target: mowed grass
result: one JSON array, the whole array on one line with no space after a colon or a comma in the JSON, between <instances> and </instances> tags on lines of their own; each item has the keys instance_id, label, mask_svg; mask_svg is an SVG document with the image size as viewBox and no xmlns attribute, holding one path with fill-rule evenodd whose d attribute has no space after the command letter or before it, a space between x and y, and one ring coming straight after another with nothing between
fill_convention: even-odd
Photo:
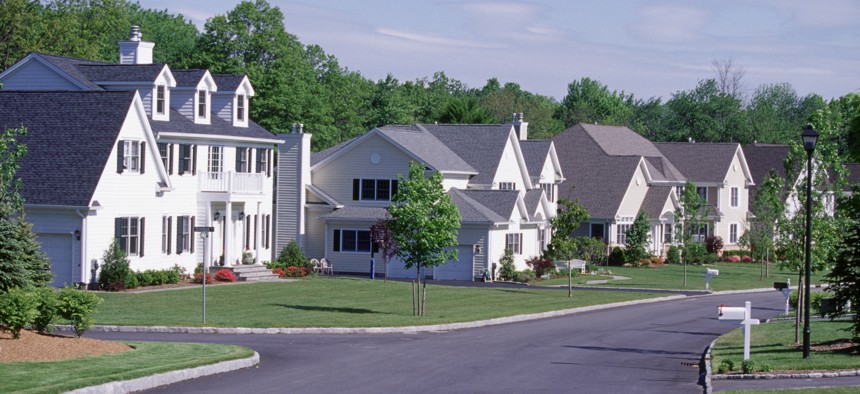
<instances>
[{"instance_id":1,"label":"mowed grass","mask_svg":"<svg viewBox=\"0 0 860 394\"><path fill-rule=\"evenodd\" d=\"M254 352L250 349L238 346L183 343L127 342L134 350L115 354L80 358L56 362L31 362L7 363L0 365L0 393L57 393L110 382L137 378L180 369L191 368L225 361L250 357Z\"/></svg>"},{"instance_id":2,"label":"mowed grass","mask_svg":"<svg viewBox=\"0 0 860 394\"><path fill-rule=\"evenodd\" d=\"M791 279L792 286L797 286L797 272L782 271L775 267L770 266L767 278L761 279L761 268L759 264L741 263L718 263L710 265L687 265L687 286L684 288L684 266L678 265L664 265L656 268L642 267L606 267L613 275L629 277L629 280L612 280L605 284L587 285L591 286L683 290L705 290L705 274L706 268L719 269L719 275L711 279L709 289L713 291L740 290L762 288L772 288L775 281L783 282L787 279ZM813 283L822 283L825 273L813 274ZM565 283L554 283L560 279L549 281L538 282L537 285L566 284L566 279L560 280Z\"/></svg>"},{"instance_id":3,"label":"mowed grass","mask_svg":"<svg viewBox=\"0 0 860 394\"><path fill-rule=\"evenodd\" d=\"M207 287L207 320L202 322L201 287L178 290L143 293L100 293L105 300L99 307L95 317L96 324L117 325L164 325L232 327L376 327L424 325L472 321L662 296L660 294L593 291L584 290L575 291L570 299L565 290L526 288L479 288L430 285L427 290L426 316L414 318L412 311L411 283L406 282L342 278L315 277L295 282L277 282Z\"/></svg>"},{"instance_id":4,"label":"mowed grass","mask_svg":"<svg viewBox=\"0 0 860 394\"><path fill-rule=\"evenodd\" d=\"M722 394L766 394L770 393L811 394L855 394L860 392L860 387L855 386L853 387L835 387L813 388L782 389L766 390L747 390L725 391L719 392Z\"/></svg>"},{"instance_id":5,"label":"mowed grass","mask_svg":"<svg viewBox=\"0 0 860 394\"><path fill-rule=\"evenodd\" d=\"M773 371L796 370L832 370L860 368L860 356L838 351L815 351L814 347L819 344L837 340L850 338L850 334L844 330L850 327L851 322L843 320L814 320L810 326L812 352L807 360L802 359L802 346L795 345L795 329L793 321L779 321L753 326L751 333L750 359L760 367L766 363ZM743 337L739 328L718 338L712 353L712 367L716 371L724 359L728 359L734 362L736 372L740 370L743 357Z\"/></svg>"},{"instance_id":6,"label":"mowed grass","mask_svg":"<svg viewBox=\"0 0 860 394\"><path fill-rule=\"evenodd\" d=\"M585 284L589 281L604 280L611 280L613 276L593 275L581 275L579 276L575 276L571 279L572 285L580 285ZM534 284L540 286L568 286L568 276L561 276L563 277L553 278L554 279L536 281Z\"/></svg>"}]
</instances>

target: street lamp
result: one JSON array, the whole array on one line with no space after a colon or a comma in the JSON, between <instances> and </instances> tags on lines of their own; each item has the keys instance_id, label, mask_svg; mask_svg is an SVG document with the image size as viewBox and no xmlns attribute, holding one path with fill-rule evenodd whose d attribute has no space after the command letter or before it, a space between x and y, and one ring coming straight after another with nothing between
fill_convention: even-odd
<instances>
[{"instance_id":1,"label":"street lamp","mask_svg":"<svg viewBox=\"0 0 860 394\"><path fill-rule=\"evenodd\" d=\"M811 189L812 179L811 161L813 152L819 136L818 132L814 130L811 124L808 124L801 134L804 148L807 153L807 174L806 197L806 228L805 259L805 278L804 301L804 323L803 346L803 359L809 358L810 350L810 293L811 271L811 213L812 205L811 201L812 195Z\"/></svg>"}]
</instances>

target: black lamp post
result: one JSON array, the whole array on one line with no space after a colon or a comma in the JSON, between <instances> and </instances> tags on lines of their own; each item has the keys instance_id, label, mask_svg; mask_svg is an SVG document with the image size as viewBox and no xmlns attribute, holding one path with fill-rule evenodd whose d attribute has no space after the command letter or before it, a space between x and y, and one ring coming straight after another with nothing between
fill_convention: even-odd
<instances>
[{"instance_id":1,"label":"black lamp post","mask_svg":"<svg viewBox=\"0 0 860 394\"><path fill-rule=\"evenodd\" d=\"M813 152L819 136L818 132L814 130L811 124L808 124L801 134L804 148L807 153L806 217L805 264L804 315L803 354L804 359L809 358L810 350L810 293L811 271L811 213L812 205L811 201L812 195L811 189L812 179L811 161Z\"/></svg>"}]
</instances>

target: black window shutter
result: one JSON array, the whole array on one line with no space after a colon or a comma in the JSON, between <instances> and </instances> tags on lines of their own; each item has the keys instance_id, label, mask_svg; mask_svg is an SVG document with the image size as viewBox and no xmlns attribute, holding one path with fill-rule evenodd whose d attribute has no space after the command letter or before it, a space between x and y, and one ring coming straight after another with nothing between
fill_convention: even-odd
<instances>
[{"instance_id":1,"label":"black window shutter","mask_svg":"<svg viewBox=\"0 0 860 394\"><path fill-rule=\"evenodd\" d=\"M121 242L121 231L123 219L118 217L116 218L115 219L115 240L118 246L119 244L121 249L122 249Z\"/></svg>"},{"instance_id":2,"label":"black window shutter","mask_svg":"<svg viewBox=\"0 0 860 394\"><path fill-rule=\"evenodd\" d=\"M178 173L179 175L183 175L187 171L187 167L185 159L186 156L187 158L187 152L188 146L186 145L180 144L179 147L179 164Z\"/></svg>"},{"instance_id":3,"label":"black window shutter","mask_svg":"<svg viewBox=\"0 0 860 394\"><path fill-rule=\"evenodd\" d=\"M183 217L179 216L177 218L177 224L176 229L177 227L176 240L176 249L177 255L182 254L182 243L183 225L185 221Z\"/></svg>"},{"instance_id":4,"label":"black window shutter","mask_svg":"<svg viewBox=\"0 0 860 394\"><path fill-rule=\"evenodd\" d=\"M194 254L195 248L195 241L194 236L193 229L195 225L195 217L191 217L190 219L189 236L190 252Z\"/></svg>"},{"instance_id":5,"label":"black window shutter","mask_svg":"<svg viewBox=\"0 0 860 394\"><path fill-rule=\"evenodd\" d=\"M358 201L360 196L359 194L360 192L360 179L353 179L353 200Z\"/></svg>"},{"instance_id":6,"label":"black window shutter","mask_svg":"<svg viewBox=\"0 0 860 394\"><path fill-rule=\"evenodd\" d=\"M145 173L145 146L145 142L141 142L140 145L140 166L139 166L141 174Z\"/></svg>"},{"instance_id":7,"label":"black window shutter","mask_svg":"<svg viewBox=\"0 0 860 394\"><path fill-rule=\"evenodd\" d=\"M341 237L341 230L334 230L333 241L333 251L338 252L340 251Z\"/></svg>"},{"instance_id":8,"label":"black window shutter","mask_svg":"<svg viewBox=\"0 0 860 394\"><path fill-rule=\"evenodd\" d=\"M139 250L139 256L142 257L144 256L145 234L145 218L140 218L139 221L139 243L140 241Z\"/></svg>"},{"instance_id":9,"label":"black window shutter","mask_svg":"<svg viewBox=\"0 0 860 394\"><path fill-rule=\"evenodd\" d=\"M122 174L124 170L124 142L125 141L121 140L118 142L117 149L117 173Z\"/></svg>"},{"instance_id":10,"label":"black window shutter","mask_svg":"<svg viewBox=\"0 0 860 394\"><path fill-rule=\"evenodd\" d=\"M191 146L192 152L192 158L191 169L192 175L196 175L197 165L197 145L193 145Z\"/></svg>"},{"instance_id":11,"label":"black window shutter","mask_svg":"<svg viewBox=\"0 0 860 394\"><path fill-rule=\"evenodd\" d=\"M266 236L267 234L265 249L269 249L271 245L270 241L271 241L272 236L271 231L271 215L266 215L266 223L265 221L266 229Z\"/></svg>"},{"instance_id":12,"label":"black window shutter","mask_svg":"<svg viewBox=\"0 0 860 394\"><path fill-rule=\"evenodd\" d=\"M239 173L240 171L241 173L241 162L240 157L241 159L241 152L246 148L241 148L237 147L236 149L235 160L235 172Z\"/></svg>"},{"instance_id":13,"label":"black window shutter","mask_svg":"<svg viewBox=\"0 0 860 394\"><path fill-rule=\"evenodd\" d=\"M271 177L271 170L273 166L273 159L272 150L270 149L265 149L264 152L267 158L265 171L267 177Z\"/></svg>"},{"instance_id":14,"label":"black window shutter","mask_svg":"<svg viewBox=\"0 0 860 394\"><path fill-rule=\"evenodd\" d=\"M169 175L173 175L174 170L173 157L174 147L173 149L173 144L169 144L167 145L168 155L167 153L168 161L168 171Z\"/></svg>"},{"instance_id":15,"label":"black window shutter","mask_svg":"<svg viewBox=\"0 0 860 394\"><path fill-rule=\"evenodd\" d=\"M255 248L256 248L258 236L257 225L259 215L255 215L253 216L254 236L254 242Z\"/></svg>"},{"instance_id":16,"label":"black window shutter","mask_svg":"<svg viewBox=\"0 0 860 394\"><path fill-rule=\"evenodd\" d=\"M171 254L172 234L172 217L168 217L167 220L167 255Z\"/></svg>"},{"instance_id":17,"label":"black window shutter","mask_svg":"<svg viewBox=\"0 0 860 394\"><path fill-rule=\"evenodd\" d=\"M391 180L391 186L390 195L390 199L393 200L395 195L397 192L398 184L398 180Z\"/></svg>"}]
</instances>

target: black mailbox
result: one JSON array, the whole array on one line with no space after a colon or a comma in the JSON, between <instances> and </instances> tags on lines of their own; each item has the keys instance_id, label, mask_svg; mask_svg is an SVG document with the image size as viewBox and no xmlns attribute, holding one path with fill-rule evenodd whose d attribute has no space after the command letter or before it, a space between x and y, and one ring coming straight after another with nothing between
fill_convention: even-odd
<instances>
[{"instance_id":1,"label":"black mailbox","mask_svg":"<svg viewBox=\"0 0 860 394\"><path fill-rule=\"evenodd\" d=\"M788 288L788 283L786 282L774 282L774 289L778 290L782 290Z\"/></svg>"}]
</instances>

